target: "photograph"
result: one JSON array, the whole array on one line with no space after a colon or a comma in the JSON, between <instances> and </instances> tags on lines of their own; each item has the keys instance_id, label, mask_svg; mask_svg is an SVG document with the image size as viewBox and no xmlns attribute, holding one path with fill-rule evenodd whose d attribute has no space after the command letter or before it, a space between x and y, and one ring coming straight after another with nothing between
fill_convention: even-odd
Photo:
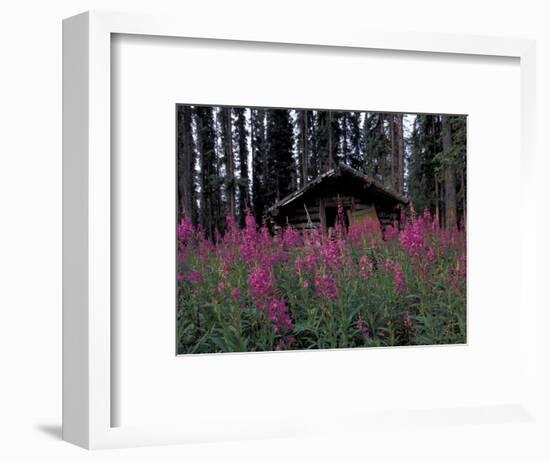
<instances>
[{"instance_id":1,"label":"photograph","mask_svg":"<svg viewBox=\"0 0 550 461\"><path fill-rule=\"evenodd\" d=\"M175 104L177 208L175 214L176 354L224 353L457 344L467 343L466 253L467 203L467 114L398 113L356 110Z\"/></svg>"}]
</instances>

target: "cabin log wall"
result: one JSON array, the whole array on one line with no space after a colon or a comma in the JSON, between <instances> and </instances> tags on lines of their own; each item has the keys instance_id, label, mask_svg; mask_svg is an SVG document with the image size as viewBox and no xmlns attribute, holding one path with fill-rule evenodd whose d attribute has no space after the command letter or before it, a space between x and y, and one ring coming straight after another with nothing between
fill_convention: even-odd
<instances>
[{"instance_id":1,"label":"cabin log wall","mask_svg":"<svg viewBox=\"0 0 550 461\"><path fill-rule=\"evenodd\" d=\"M282 227L289 225L301 230L313 227L327 229L327 208L337 209L340 204L343 208L350 223L352 214L373 208L382 227L390 226L400 219L400 208L406 204L406 199L393 193L361 174L341 164L340 169L327 173L303 189L281 201L280 205L271 208L269 214L271 226Z\"/></svg>"}]
</instances>

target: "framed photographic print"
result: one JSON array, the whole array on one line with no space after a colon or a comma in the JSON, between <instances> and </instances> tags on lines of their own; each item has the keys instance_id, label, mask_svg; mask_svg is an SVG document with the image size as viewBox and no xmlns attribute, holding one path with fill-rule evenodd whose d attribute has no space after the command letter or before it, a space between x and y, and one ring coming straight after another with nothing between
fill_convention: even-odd
<instances>
[{"instance_id":1,"label":"framed photographic print","mask_svg":"<svg viewBox=\"0 0 550 461\"><path fill-rule=\"evenodd\" d=\"M284 31L274 25L219 31L204 23L139 15L91 12L63 21L63 208L63 438L87 449L371 430L375 427L403 430L444 421L446 426L509 421L536 420L535 247L530 219L538 210L534 188L534 44L529 40L316 28Z\"/></svg>"},{"instance_id":2,"label":"framed photographic print","mask_svg":"<svg viewBox=\"0 0 550 461\"><path fill-rule=\"evenodd\" d=\"M210 106L179 104L176 108L177 126L178 237L177 270L177 353L238 352L466 343L466 154L467 124L465 115L414 114L327 110Z\"/></svg>"}]
</instances>

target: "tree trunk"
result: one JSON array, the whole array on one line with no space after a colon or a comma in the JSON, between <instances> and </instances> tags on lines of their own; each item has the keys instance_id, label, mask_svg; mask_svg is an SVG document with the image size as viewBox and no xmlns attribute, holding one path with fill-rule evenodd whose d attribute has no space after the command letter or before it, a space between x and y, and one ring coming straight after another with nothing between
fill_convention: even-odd
<instances>
[{"instance_id":1,"label":"tree trunk","mask_svg":"<svg viewBox=\"0 0 550 461\"><path fill-rule=\"evenodd\" d=\"M225 112L225 118L224 116L225 124L225 157L226 165L228 205L229 209L228 211L231 216L235 216L235 180L234 169L233 146L232 119L231 121L232 112L230 107L226 107L223 109Z\"/></svg>"},{"instance_id":2,"label":"tree trunk","mask_svg":"<svg viewBox=\"0 0 550 461\"><path fill-rule=\"evenodd\" d=\"M262 131L261 135L262 143L262 174L261 191L263 207L262 208L262 219L263 217L263 213L265 210L265 195L268 190L267 184L267 180L269 169L269 162L267 145L266 136L266 124L267 116L265 110L261 110L259 116L262 121L260 125Z\"/></svg>"},{"instance_id":3,"label":"tree trunk","mask_svg":"<svg viewBox=\"0 0 550 461\"><path fill-rule=\"evenodd\" d=\"M461 187L462 209L462 220L464 228L465 230L466 226L467 214L466 195L466 191L465 176L464 171L465 170L461 169L460 176Z\"/></svg>"},{"instance_id":4,"label":"tree trunk","mask_svg":"<svg viewBox=\"0 0 550 461\"><path fill-rule=\"evenodd\" d=\"M442 116L443 134L443 152L446 163L445 170L445 209L446 227L449 229L456 228L457 224L457 218L456 179L454 159L452 153L452 132L450 116Z\"/></svg>"},{"instance_id":5,"label":"tree trunk","mask_svg":"<svg viewBox=\"0 0 550 461\"><path fill-rule=\"evenodd\" d=\"M328 120L327 124L328 134L328 160L329 170L333 168L333 149L332 128L332 111L328 111Z\"/></svg>"},{"instance_id":6,"label":"tree trunk","mask_svg":"<svg viewBox=\"0 0 550 461\"><path fill-rule=\"evenodd\" d=\"M343 161L346 165L350 165L350 151L349 128L348 126L350 121L349 118L349 113L344 112L340 114L340 120L341 124L339 129L342 141L342 153Z\"/></svg>"},{"instance_id":7,"label":"tree trunk","mask_svg":"<svg viewBox=\"0 0 550 461\"><path fill-rule=\"evenodd\" d=\"M302 180L301 185L302 187L306 185L308 181L308 161L309 157L308 144L308 113L305 109L302 113L302 166Z\"/></svg>"},{"instance_id":8,"label":"tree trunk","mask_svg":"<svg viewBox=\"0 0 550 461\"><path fill-rule=\"evenodd\" d=\"M194 158L192 134L192 115L190 106L180 106L178 109L178 122L180 129L178 140L178 189L179 209L182 216L189 219L193 219L193 207L194 171L193 158Z\"/></svg>"},{"instance_id":9,"label":"tree trunk","mask_svg":"<svg viewBox=\"0 0 550 461\"><path fill-rule=\"evenodd\" d=\"M405 136L403 133L403 114L397 114L397 181L397 193L402 194L405 190Z\"/></svg>"},{"instance_id":10,"label":"tree trunk","mask_svg":"<svg viewBox=\"0 0 550 461\"><path fill-rule=\"evenodd\" d=\"M254 109L250 108L250 137L251 159L251 173L252 191L252 195L251 200L254 201L255 199L254 195L255 185L256 172L255 163L256 159L255 144L255 139L254 116Z\"/></svg>"},{"instance_id":11,"label":"tree trunk","mask_svg":"<svg viewBox=\"0 0 550 461\"><path fill-rule=\"evenodd\" d=\"M395 114L388 114L390 129L390 163L390 173L391 179L389 182L392 188L397 191L397 186L398 182L397 173L398 160L396 136L396 125Z\"/></svg>"},{"instance_id":12,"label":"tree trunk","mask_svg":"<svg viewBox=\"0 0 550 461\"><path fill-rule=\"evenodd\" d=\"M237 119L236 117L239 160L239 182L238 186L239 194L239 216L241 225L244 226L246 214L250 207L249 192L248 154L248 145L245 109L241 108L236 109Z\"/></svg>"},{"instance_id":13,"label":"tree trunk","mask_svg":"<svg viewBox=\"0 0 550 461\"><path fill-rule=\"evenodd\" d=\"M386 140L385 126L386 114L380 113L378 117L379 140L378 145L378 172L380 176L383 183L387 183L387 163Z\"/></svg>"},{"instance_id":14,"label":"tree trunk","mask_svg":"<svg viewBox=\"0 0 550 461\"><path fill-rule=\"evenodd\" d=\"M199 223L204 230L208 230L206 215L206 203L207 199L206 192L205 169L205 163L203 145L202 139L203 133L203 123L202 119L201 114L197 114L196 120L197 128L197 146L199 146L199 152L200 168L199 179L200 193L199 198L200 204Z\"/></svg>"},{"instance_id":15,"label":"tree trunk","mask_svg":"<svg viewBox=\"0 0 550 461\"><path fill-rule=\"evenodd\" d=\"M439 182L436 176L435 179L435 219L439 227L440 226L441 228L441 222L440 215L441 217L440 209L440 205ZM423 209L418 211L423 212Z\"/></svg>"}]
</instances>

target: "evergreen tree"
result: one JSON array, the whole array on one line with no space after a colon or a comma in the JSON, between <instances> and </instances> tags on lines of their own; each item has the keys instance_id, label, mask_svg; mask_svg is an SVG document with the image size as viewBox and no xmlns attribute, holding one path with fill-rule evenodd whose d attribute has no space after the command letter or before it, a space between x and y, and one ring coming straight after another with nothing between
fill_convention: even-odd
<instances>
[{"instance_id":1,"label":"evergreen tree","mask_svg":"<svg viewBox=\"0 0 550 461\"><path fill-rule=\"evenodd\" d=\"M290 118L290 114L288 110L284 109L270 109L267 113L267 134L266 138L268 153L268 174L266 184L266 200L269 207L276 201L293 192L292 183L292 178L296 176L295 162L293 156L293 127Z\"/></svg>"},{"instance_id":2,"label":"evergreen tree","mask_svg":"<svg viewBox=\"0 0 550 461\"><path fill-rule=\"evenodd\" d=\"M236 185L234 153L233 144L232 113L232 108L228 107L221 107L218 114L219 137L224 151L223 160L225 174L223 180L225 195L225 209L224 214L228 214L235 216L236 211L235 200Z\"/></svg>"},{"instance_id":3,"label":"evergreen tree","mask_svg":"<svg viewBox=\"0 0 550 461\"><path fill-rule=\"evenodd\" d=\"M200 187L200 217L199 221L204 230L207 237L214 238L217 219L215 211L218 207L218 203L220 195L219 190L219 177L216 170L216 164L215 133L212 107L201 106L197 106L196 110L197 136L197 144L199 153L200 167L200 173L199 177Z\"/></svg>"},{"instance_id":4,"label":"evergreen tree","mask_svg":"<svg viewBox=\"0 0 550 461\"><path fill-rule=\"evenodd\" d=\"M361 122L361 112L350 112L346 121L346 144L349 151L348 154L348 159L347 163L356 170L364 172L365 168L364 153L364 147Z\"/></svg>"},{"instance_id":5,"label":"evergreen tree","mask_svg":"<svg viewBox=\"0 0 550 461\"><path fill-rule=\"evenodd\" d=\"M431 126L427 115L418 115L414 122L410 140L411 150L408 162L409 177L407 186L409 194L412 198L414 208L420 212L427 208L434 214L436 206L434 193L435 191L435 169L434 160L435 154L432 149L425 145L427 127Z\"/></svg>"},{"instance_id":6,"label":"evergreen tree","mask_svg":"<svg viewBox=\"0 0 550 461\"><path fill-rule=\"evenodd\" d=\"M445 208L445 222L447 228L452 228L457 226L457 211L456 188L456 175L455 171L456 153L453 147L453 137L451 117L443 114L442 119L442 151L440 160L444 174Z\"/></svg>"},{"instance_id":7,"label":"evergreen tree","mask_svg":"<svg viewBox=\"0 0 550 461\"><path fill-rule=\"evenodd\" d=\"M321 174L335 167L338 161L338 142L340 138L340 131L337 126L338 122L338 118L333 111L319 111L317 121L318 125L317 128L319 163L319 169Z\"/></svg>"},{"instance_id":8,"label":"evergreen tree","mask_svg":"<svg viewBox=\"0 0 550 461\"><path fill-rule=\"evenodd\" d=\"M260 223L267 207L266 198L266 186L268 171L268 165L265 126L266 113L265 109L251 109L251 138L252 160L252 192L254 208L254 214L257 222Z\"/></svg>"},{"instance_id":9,"label":"evergreen tree","mask_svg":"<svg viewBox=\"0 0 550 461\"><path fill-rule=\"evenodd\" d=\"M466 212L466 116L444 115L440 117L442 126L441 139L441 152L438 154L437 159L439 174L443 184L443 192L442 196L444 216L444 222L447 228L451 228L456 227L460 221L465 220Z\"/></svg>"},{"instance_id":10,"label":"evergreen tree","mask_svg":"<svg viewBox=\"0 0 550 461\"><path fill-rule=\"evenodd\" d=\"M323 162L322 162L321 137L321 125L319 111L312 110L308 112L309 119L308 124L310 140L310 144L309 145L310 149L308 170L309 178L314 179L321 174Z\"/></svg>"},{"instance_id":11,"label":"evergreen tree","mask_svg":"<svg viewBox=\"0 0 550 461\"><path fill-rule=\"evenodd\" d=\"M457 219L464 224L466 220L467 200L467 176L466 172L467 166L466 158L467 146L467 138L466 134L467 126L467 120L466 116L451 116L451 123L453 135L453 140L457 188Z\"/></svg>"},{"instance_id":12,"label":"evergreen tree","mask_svg":"<svg viewBox=\"0 0 550 461\"><path fill-rule=\"evenodd\" d=\"M454 227L465 221L467 205L466 148L466 116L421 114L415 116L386 113L216 107L178 105L177 110L177 176L178 218L189 217L202 227L207 238L215 238L216 230L225 231L225 215L231 213L242 226L248 209L253 212L258 223L262 222L266 209L276 202L342 162L375 178L398 193L408 192L416 211L420 213L426 208L438 217L441 226Z\"/></svg>"},{"instance_id":13,"label":"evergreen tree","mask_svg":"<svg viewBox=\"0 0 550 461\"><path fill-rule=\"evenodd\" d=\"M238 188L239 196L239 220L242 226L244 225L246 213L250 207L249 188L248 155L248 124L244 108L234 108L235 118L235 125L236 127L234 140L238 150L239 170Z\"/></svg>"},{"instance_id":14,"label":"evergreen tree","mask_svg":"<svg viewBox=\"0 0 550 461\"><path fill-rule=\"evenodd\" d=\"M366 152L365 159L365 172L376 179L385 184L391 183L391 177L389 169L388 153L390 152L390 144L386 130L386 114L382 113L366 113L365 117L364 130L365 148Z\"/></svg>"},{"instance_id":15,"label":"evergreen tree","mask_svg":"<svg viewBox=\"0 0 550 461\"><path fill-rule=\"evenodd\" d=\"M405 151L405 144L403 126L403 114L391 114L391 140L392 154L391 158L392 168L392 186L395 191L400 194L403 194L404 188L404 173Z\"/></svg>"},{"instance_id":16,"label":"evergreen tree","mask_svg":"<svg viewBox=\"0 0 550 461\"><path fill-rule=\"evenodd\" d=\"M440 201L441 194L440 173L438 155L441 151L441 125L438 115L421 114L415 117L410 143L411 151L408 163L408 178L407 185L409 194L413 201L414 208L421 213L425 208L440 218L442 205Z\"/></svg>"},{"instance_id":17,"label":"evergreen tree","mask_svg":"<svg viewBox=\"0 0 550 461\"><path fill-rule=\"evenodd\" d=\"M192 219L193 223L197 224L196 201L197 197L195 168L196 156L195 145L193 135L193 113L194 109L191 106L177 105L177 147L178 197L178 221L183 217Z\"/></svg>"},{"instance_id":18,"label":"evergreen tree","mask_svg":"<svg viewBox=\"0 0 550 461\"><path fill-rule=\"evenodd\" d=\"M297 164L299 175L299 182L301 188L309 181L310 159L309 123L310 114L308 110L298 110L297 113L296 123L297 127L297 157L298 161Z\"/></svg>"},{"instance_id":19,"label":"evergreen tree","mask_svg":"<svg viewBox=\"0 0 550 461\"><path fill-rule=\"evenodd\" d=\"M346 127L348 119L348 112L335 112L331 112L332 118L332 138L334 143L333 148L333 156L335 160L333 167L337 166L337 164L341 162L349 165L349 155L350 151L349 147L349 143L346 137L347 134Z\"/></svg>"}]
</instances>

